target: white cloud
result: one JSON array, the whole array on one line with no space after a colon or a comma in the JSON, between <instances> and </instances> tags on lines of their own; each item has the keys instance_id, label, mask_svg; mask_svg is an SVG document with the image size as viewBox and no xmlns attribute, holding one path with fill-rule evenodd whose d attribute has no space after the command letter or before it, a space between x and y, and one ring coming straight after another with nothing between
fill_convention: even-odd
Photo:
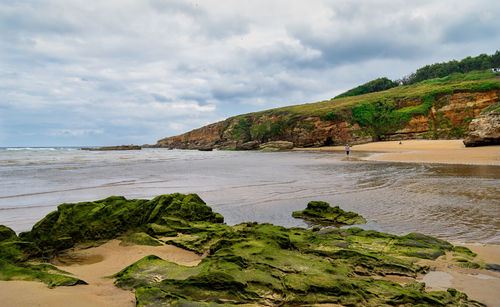
<instances>
[{"instance_id":1,"label":"white cloud","mask_svg":"<svg viewBox=\"0 0 500 307\"><path fill-rule=\"evenodd\" d=\"M0 30L2 34L0 54L0 117L5 131L0 146L21 142L25 145L58 144L58 131L84 131L73 135L74 141L97 142L113 144L130 137L141 143L153 143L159 138L182 132L229 116L268 108L327 99L344 90L380 76L398 78L425 64L484 53L494 53L497 47L500 9L498 1L422 1L411 3L402 0L380 1L347 0L275 1L194 0L190 1L133 0L87 1L80 0L57 1L0 1ZM37 135L32 138L23 138L27 135Z\"/></svg>"}]
</instances>

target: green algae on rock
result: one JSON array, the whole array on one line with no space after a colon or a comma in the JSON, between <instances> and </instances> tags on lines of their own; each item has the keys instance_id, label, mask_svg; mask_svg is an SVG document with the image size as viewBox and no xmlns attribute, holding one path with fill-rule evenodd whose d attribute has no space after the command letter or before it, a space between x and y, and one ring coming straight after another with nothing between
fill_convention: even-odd
<instances>
[{"instance_id":1,"label":"green algae on rock","mask_svg":"<svg viewBox=\"0 0 500 307\"><path fill-rule=\"evenodd\" d=\"M187 195L175 193L168 195L162 195L150 200L129 200L120 196L114 196L98 201L59 205L57 210L50 213L33 227L30 232L21 233L20 237L24 240L33 242L40 248L43 256L51 255L60 250L72 247L77 243L90 241L107 240L114 238L128 231L134 230L148 232L152 234L156 231L163 231L151 224L168 226L167 218L175 218L185 221L203 221L215 223L223 223L223 217L219 214L213 212L211 208L204 203L198 195L192 194ZM169 233L165 228L165 233Z\"/></svg>"},{"instance_id":2,"label":"green algae on rock","mask_svg":"<svg viewBox=\"0 0 500 307\"><path fill-rule=\"evenodd\" d=\"M134 233L123 238L121 243L119 244L122 245L142 245L155 246L159 246L163 245L162 243L149 235L143 232L138 232L140 233Z\"/></svg>"},{"instance_id":3,"label":"green algae on rock","mask_svg":"<svg viewBox=\"0 0 500 307\"><path fill-rule=\"evenodd\" d=\"M49 288L60 286L66 286L80 284L85 284L85 282L77 278L71 276L67 276L68 273L60 270L53 266L48 264L32 263L27 261L32 253L38 250L37 246L32 242L23 241L18 238L14 231L4 225L0 225L0 231L1 235L0 244L0 280L19 280L40 281L48 285Z\"/></svg>"},{"instance_id":4,"label":"green algae on rock","mask_svg":"<svg viewBox=\"0 0 500 307\"><path fill-rule=\"evenodd\" d=\"M166 242L207 256L196 266L189 267L178 265L150 255L125 268L115 275L115 284L121 288L135 290L137 306L166 305L187 305L202 306L222 304L279 305L307 305L325 303L366 306L381 305L479 305L464 294L456 291L427 292L421 284L405 286L371 277L392 275L414 277L419 273L424 273L430 268L415 263L418 258L435 258L447 251L453 251L457 258L473 259L468 250L455 247L447 242L420 234L399 236L355 228L344 229L334 228L315 229L287 228L270 224L247 223L231 226L223 224L223 217L215 212L196 195L171 194L158 196L152 200L128 200L122 197L111 197L100 201L61 205L33 227L33 231L17 236L7 229L0 227L2 238L0 242L0 279L40 280L47 283L50 287L75 284L83 282L48 265L29 263L33 259L46 259L77 243L88 243L120 237L135 242L155 242L158 235L177 235ZM348 214L349 220L361 217Z\"/></svg>"},{"instance_id":5,"label":"green algae on rock","mask_svg":"<svg viewBox=\"0 0 500 307\"><path fill-rule=\"evenodd\" d=\"M301 228L287 228L269 224L245 223L233 226L205 224L205 228L198 222L196 232L172 238L168 243L187 247L207 255L197 266L187 267L163 260L153 255L145 257L114 275L116 285L125 289L134 289L138 306L179 305L195 303L200 306L221 304L288 305L307 305L325 303L333 303L350 306L401 305L433 305L440 306L465 304L471 306L481 304L468 300L465 294L454 291L426 292L423 284L404 286L395 283L376 279L370 277L391 275L415 277L417 273L427 271L428 267L418 265L405 254L410 250L415 251L431 249L441 250L444 245L416 246L402 246L397 243L408 238L359 229L326 229L316 232ZM430 240L427 236L411 235L426 240ZM420 254L416 252L414 257L420 258Z\"/></svg>"},{"instance_id":6,"label":"green algae on rock","mask_svg":"<svg viewBox=\"0 0 500 307\"><path fill-rule=\"evenodd\" d=\"M366 220L361 216L354 212L347 211L341 210L338 206L332 207L327 202L319 201L310 201L308 204L306 209L302 211L296 211L292 213L292 216L296 218L301 218L311 222L320 224L337 226L344 225L365 224Z\"/></svg>"},{"instance_id":7,"label":"green algae on rock","mask_svg":"<svg viewBox=\"0 0 500 307\"><path fill-rule=\"evenodd\" d=\"M214 212L195 194L176 194L162 195L150 200L128 200L124 197L114 196L99 201L60 205L57 210L50 213L43 219L34 225L31 231L22 233L18 236L8 227L0 225L0 280L37 280L47 283L49 287L80 284L85 282L76 278L69 276L51 266L31 264L31 260L43 261L47 262L57 253L78 243L90 243L101 242L118 237L126 233L130 234L123 241L135 244L158 245L163 244L149 235L176 235L177 231L167 225L169 224L189 226L189 222L208 222L216 225L223 222L223 217L219 214Z\"/></svg>"}]
</instances>

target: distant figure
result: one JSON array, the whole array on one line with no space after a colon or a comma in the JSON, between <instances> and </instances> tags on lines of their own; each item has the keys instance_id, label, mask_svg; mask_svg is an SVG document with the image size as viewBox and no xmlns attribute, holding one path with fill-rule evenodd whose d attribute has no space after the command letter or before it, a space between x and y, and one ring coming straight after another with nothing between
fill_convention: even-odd
<instances>
[{"instance_id":1,"label":"distant figure","mask_svg":"<svg viewBox=\"0 0 500 307\"><path fill-rule=\"evenodd\" d=\"M350 149L348 144L346 144L345 149L347 157L348 156L349 156Z\"/></svg>"},{"instance_id":2,"label":"distant figure","mask_svg":"<svg viewBox=\"0 0 500 307\"><path fill-rule=\"evenodd\" d=\"M403 144L402 143L402 141L399 141L399 145Z\"/></svg>"}]
</instances>

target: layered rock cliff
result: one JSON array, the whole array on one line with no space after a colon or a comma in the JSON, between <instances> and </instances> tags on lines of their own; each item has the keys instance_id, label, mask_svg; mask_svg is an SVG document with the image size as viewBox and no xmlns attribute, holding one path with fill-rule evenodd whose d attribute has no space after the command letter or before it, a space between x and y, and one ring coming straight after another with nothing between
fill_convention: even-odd
<instances>
[{"instance_id":1,"label":"layered rock cliff","mask_svg":"<svg viewBox=\"0 0 500 307\"><path fill-rule=\"evenodd\" d=\"M424 138L452 139L465 137L469 124L487 107L498 103L500 94L500 80L496 79L482 86L461 83L450 88L436 87L424 88L429 92L423 92L420 88L418 94L411 95L402 91L390 90L385 92L394 94L390 96L378 93L363 95L346 99L335 99L318 103L277 109L237 116L180 135L159 140L155 146L171 148L190 149L224 148L241 149L251 149L258 148L260 144L272 141L291 141L295 147L305 147L363 143L378 139L389 140ZM491 124L498 128L498 121ZM413 88L406 91L417 91Z\"/></svg>"}]
</instances>

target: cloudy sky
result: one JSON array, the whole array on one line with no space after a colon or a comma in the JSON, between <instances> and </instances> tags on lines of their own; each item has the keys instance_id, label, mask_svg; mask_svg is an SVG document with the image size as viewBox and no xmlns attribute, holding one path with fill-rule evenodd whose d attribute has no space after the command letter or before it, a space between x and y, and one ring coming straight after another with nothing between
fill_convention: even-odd
<instances>
[{"instance_id":1,"label":"cloudy sky","mask_svg":"<svg viewBox=\"0 0 500 307\"><path fill-rule=\"evenodd\" d=\"M500 2L496 0L389 1L361 0L302 1L284 0L198 0L108 0L104 1L76 0L42 1L0 0L0 146L110 145L155 143L160 138L178 134L234 115L283 106L328 99L343 91L378 77L400 78L423 65L487 53L491 54L500 48Z\"/></svg>"}]
</instances>

